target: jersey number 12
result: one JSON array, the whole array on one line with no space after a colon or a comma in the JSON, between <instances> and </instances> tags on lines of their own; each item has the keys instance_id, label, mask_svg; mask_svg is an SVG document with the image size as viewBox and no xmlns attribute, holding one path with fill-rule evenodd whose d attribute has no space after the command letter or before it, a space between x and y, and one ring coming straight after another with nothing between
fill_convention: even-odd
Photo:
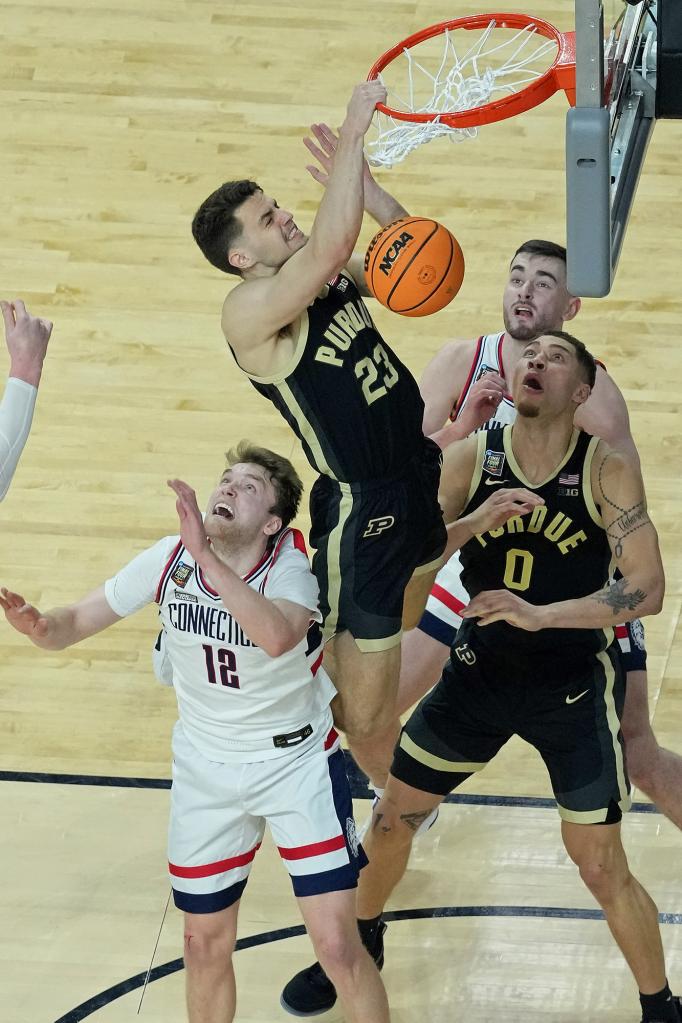
<instances>
[{"instance_id":1,"label":"jersey number 12","mask_svg":"<svg viewBox=\"0 0 682 1023\"><path fill-rule=\"evenodd\" d=\"M218 669L219 679L222 686L238 689L240 687L239 678L236 672L236 656L232 650L224 648L214 649L211 645L205 644L201 646L204 652L209 684L218 685L218 679L216 673L216 666ZM214 660L217 654L217 666Z\"/></svg>"}]
</instances>

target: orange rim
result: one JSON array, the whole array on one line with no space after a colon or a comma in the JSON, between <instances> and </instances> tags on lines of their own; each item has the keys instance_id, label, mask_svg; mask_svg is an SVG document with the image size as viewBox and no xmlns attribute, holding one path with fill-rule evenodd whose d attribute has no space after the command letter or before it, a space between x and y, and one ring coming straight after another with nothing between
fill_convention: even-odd
<instances>
[{"instance_id":1,"label":"orange rim","mask_svg":"<svg viewBox=\"0 0 682 1023\"><path fill-rule=\"evenodd\" d=\"M557 54L551 66L535 80L516 93L465 111L436 113L417 113L400 111L381 103L377 104L378 110L397 120L415 123L439 122L454 128L474 127L502 120L524 112L542 103L559 90L564 90L571 105L575 104L575 32L562 33L549 22L518 13L486 13L438 23L413 34L395 45L378 58L368 73L367 80L376 79L384 68L407 49L448 30L461 29L468 30L485 29L494 21L497 28L520 29L533 27L539 35L557 43Z\"/></svg>"}]
</instances>

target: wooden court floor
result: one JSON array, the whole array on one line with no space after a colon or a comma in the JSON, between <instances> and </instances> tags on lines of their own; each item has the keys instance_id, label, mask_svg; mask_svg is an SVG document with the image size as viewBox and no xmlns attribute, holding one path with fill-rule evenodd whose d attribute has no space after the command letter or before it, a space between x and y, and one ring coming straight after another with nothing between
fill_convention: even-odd
<instances>
[{"instance_id":1,"label":"wooden court floor","mask_svg":"<svg viewBox=\"0 0 682 1023\"><path fill-rule=\"evenodd\" d=\"M244 435L291 456L309 486L313 479L283 421L237 375L220 336L219 313L226 282L195 249L189 227L194 208L224 179L253 176L308 229L319 199L300 140L312 120L340 124L347 96L385 46L417 28L453 16L452 4L347 0L343 5L187 0L0 1L2 119L0 293L56 321L32 435L8 498L0 507L0 581L45 608L69 602L98 585L144 547L177 528L167 477L183 476L204 496L221 469L223 452ZM4 883L0 895L0 1018L7 1023L110 1022L136 1019L140 992L134 979L148 967L168 896L164 854L173 696L154 682L149 659L156 618L152 609L61 655L40 653L0 624L0 849ZM437 828L419 842L407 878L391 904L386 980L396 1020L625 1021L638 1019L635 988L562 851L546 778L533 753L513 742L488 771L461 790L470 799L445 806ZM682 242L681 124L658 124L637 196L615 287L608 299L587 301L573 328L606 363L628 401L654 519L661 534L668 584L664 611L648 623L651 715L661 742L682 753L682 526L682 449L679 404ZM378 325L416 375L445 341L499 330L507 261L520 242L533 236L564 240L564 99L556 96L541 108L458 146L439 140L379 178L412 211L441 219L458 236L468 262L465 284L451 307L421 322L376 311ZM277 998L283 981L310 959L286 876L266 842L243 901L241 935L254 941L236 955L241 1021L283 1021ZM682 992L681 834L644 805L628 817L624 830L632 862L662 911L671 983ZM163 968L147 989L139 1018L175 1023L183 1020L180 916L169 909L153 964ZM566 0L528 0L528 11L569 29L573 5ZM493 0L460 0L456 14L497 9ZM71 784L74 778L111 780L109 784ZM367 800L357 800L358 818L366 816ZM374 233L366 223L360 245Z\"/></svg>"}]
</instances>

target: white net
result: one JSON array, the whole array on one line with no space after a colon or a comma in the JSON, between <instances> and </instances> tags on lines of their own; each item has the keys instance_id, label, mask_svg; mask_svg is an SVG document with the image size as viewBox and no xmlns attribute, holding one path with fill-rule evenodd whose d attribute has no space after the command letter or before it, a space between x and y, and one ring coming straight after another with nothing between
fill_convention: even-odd
<instances>
[{"instance_id":1,"label":"white net","mask_svg":"<svg viewBox=\"0 0 682 1023\"><path fill-rule=\"evenodd\" d=\"M418 146L445 135L453 142L477 136L477 127L455 128L444 123L439 115L470 110L490 102L500 96L518 92L546 72L557 54L557 43L540 35L533 24L516 31L509 30L492 19L478 34L473 30L450 31L402 51L405 63L398 58L386 67L380 77L388 92L387 105L400 112L437 115L433 121L423 122L404 121L377 111L373 122L376 135L366 143L365 155L372 166L391 166L401 161ZM464 40L468 48L460 46L461 56L457 47Z\"/></svg>"}]
</instances>

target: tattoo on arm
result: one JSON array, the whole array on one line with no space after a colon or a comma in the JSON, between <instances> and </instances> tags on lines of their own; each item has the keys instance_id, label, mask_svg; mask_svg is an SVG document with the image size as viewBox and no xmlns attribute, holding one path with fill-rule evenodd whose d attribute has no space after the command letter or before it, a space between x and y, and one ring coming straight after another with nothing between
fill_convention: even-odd
<instances>
[{"instance_id":1,"label":"tattoo on arm","mask_svg":"<svg viewBox=\"0 0 682 1023\"><path fill-rule=\"evenodd\" d=\"M620 559L623 553L623 539L650 522L644 500L629 508L623 508L610 499L605 492L602 475L605 464L611 453L609 451L600 464L598 477L599 487L604 501L619 513L618 517L606 529L607 536L614 542L614 551L616 558Z\"/></svg>"},{"instance_id":2,"label":"tattoo on arm","mask_svg":"<svg viewBox=\"0 0 682 1023\"><path fill-rule=\"evenodd\" d=\"M646 594L640 588L632 592L626 592L627 578L621 578L594 596L597 601L612 607L614 616L618 616L623 610L634 611L646 598Z\"/></svg>"},{"instance_id":3,"label":"tattoo on arm","mask_svg":"<svg viewBox=\"0 0 682 1023\"><path fill-rule=\"evenodd\" d=\"M433 808L422 811L409 813L400 815L400 820L409 828L414 832L416 832L425 819L433 812Z\"/></svg>"}]
</instances>

